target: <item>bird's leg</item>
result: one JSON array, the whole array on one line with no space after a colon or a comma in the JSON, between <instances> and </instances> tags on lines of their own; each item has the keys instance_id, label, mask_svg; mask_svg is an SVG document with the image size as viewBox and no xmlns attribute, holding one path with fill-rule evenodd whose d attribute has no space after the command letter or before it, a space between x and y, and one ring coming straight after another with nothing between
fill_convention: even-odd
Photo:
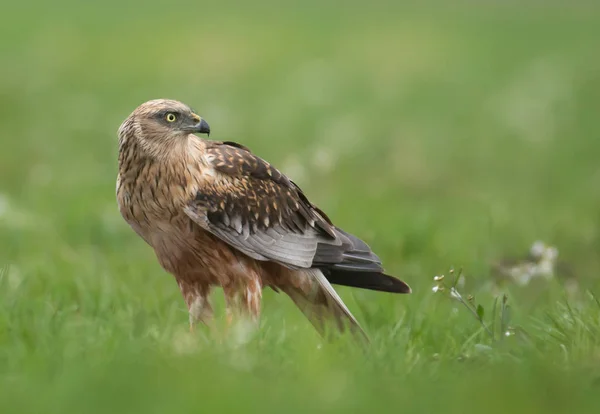
<instances>
[{"instance_id":1,"label":"bird's leg","mask_svg":"<svg viewBox=\"0 0 600 414\"><path fill-rule=\"evenodd\" d=\"M229 300L226 299L226 321L228 329L232 324L233 322L233 312L232 305Z\"/></svg>"},{"instance_id":2,"label":"bird's leg","mask_svg":"<svg viewBox=\"0 0 600 414\"><path fill-rule=\"evenodd\" d=\"M195 327L198 322L200 322L212 328L213 322L213 312L212 307L209 301L207 296L196 296L188 306L189 313L189 317L190 331L193 332Z\"/></svg>"},{"instance_id":3,"label":"bird's leg","mask_svg":"<svg viewBox=\"0 0 600 414\"><path fill-rule=\"evenodd\" d=\"M256 280L251 280L246 283L241 283L224 286L224 291L226 306L226 315L228 328L231 328L235 318L245 319L248 318L254 326L258 325L261 310L262 288L260 281Z\"/></svg>"},{"instance_id":4,"label":"bird's leg","mask_svg":"<svg viewBox=\"0 0 600 414\"><path fill-rule=\"evenodd\" d=\"M213 310L209 299L210 289L208 286L184 283L179 283L185 301L188 308L189 316L190 331L193 332L198 322L200 322L212 328L213 328Z\"/></svg>"},{"instance_id":5,"label":"bird's leg","mask_svg":"<svg viewBox=\"0 0 600 414\"><path fill-rule=\"evenodd\" d=\"M258 324L260 316L261 309L262 293L262 284L258 281L253 281L246 287L246 291L244 296L242 300L243 308L250 317L255 324Z\"/></svg>"}]
</instances>

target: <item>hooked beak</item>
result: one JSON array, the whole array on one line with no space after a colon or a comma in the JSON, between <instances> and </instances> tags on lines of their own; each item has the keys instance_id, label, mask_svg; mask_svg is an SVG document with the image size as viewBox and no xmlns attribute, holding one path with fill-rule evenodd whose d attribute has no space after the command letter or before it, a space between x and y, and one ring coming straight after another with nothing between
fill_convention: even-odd
<instances>
[{"instance_id":1,"label":"hooked beak","mask_svg":"<svg viewBox=\"0 0 600 414\"><path fill-rule=\"evenodd\" d=\"M209 127L207 122L203 119L198 116L193 117L197 118L198 122L196 125L192 125L189 129L186 129L191 132L196 133L205 134L210 136L210 127Z\"/></svg>"},{"instance_id":2,"label":"hooked beak","mask_svg":"<svg viewBox=\"0 0 600 414\"><path fill-rule=\"evenodd\" d=\"M192 129L193 132L200 133L206 133L208 137L210 134L210 128L208 124L204 119L200 119L200 120Z\"/></svg>"}]
</instances>

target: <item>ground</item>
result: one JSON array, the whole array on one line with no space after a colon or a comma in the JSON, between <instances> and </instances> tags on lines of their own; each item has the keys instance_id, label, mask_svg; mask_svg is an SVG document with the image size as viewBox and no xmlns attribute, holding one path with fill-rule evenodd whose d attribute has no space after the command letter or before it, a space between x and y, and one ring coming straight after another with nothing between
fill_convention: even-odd
<instances>
[{"instance_id":1,"label":"ground","mask_svg":"<svg viewBox=\"0 0 600 414\"><path fill-rule=\"evenodd\" d=\"M134 4L110 1L93 5L73 1L6 4L0 19L0 262L0 406L1 412L249 412L451 412L522 413L595 412L600 400L600 306L593 294L600 295L600 122L600 9L590 2L572 5L533 2L461 2L453 7L430 1L430 8L351 2L336 6L308 0L282 7L265 0L244 6L181 1ZM211 125L211 138L241 142L288 174L338 225L366 240L382 259L388 272L408 282L415 293L401 296L339 288L340 294L374 341L368 355L343 341L326 345L286 296L265 293L262 325L258 334L236 329L225 339L204 331L189 335L186 310L174 280L160 268L152 252L119 217L115 197L117 127L140 102L159 97L178 99L194 107ZM568 294L560 277L548 282L490 288L492 261L525 254L536 239L554 245L577 278L579 293ZM465 274L459 292L482 306L485 325L496 319L494 341L471 312L444 292L433 293L434 276L443 274L450 285L452 267ZM492 304L506 292L511 317L502 329ZM224 310L222 298L216 294L217 312Z\"/></svg>"}]
</instances>

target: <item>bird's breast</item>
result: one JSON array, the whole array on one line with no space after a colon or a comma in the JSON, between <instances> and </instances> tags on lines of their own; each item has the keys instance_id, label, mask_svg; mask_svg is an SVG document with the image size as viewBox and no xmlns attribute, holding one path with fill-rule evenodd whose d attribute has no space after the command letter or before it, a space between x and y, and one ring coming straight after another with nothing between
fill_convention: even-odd
<instances>
[{"instance_id":1,"label":"bird's breast","mask_svg":"<svg viewBox=\"0 0 600 414\"><path fill-rule=\"evenodd\" d=\"M193 198L198 190L198 186L194 177L194 173L188 165L182 164L177 167L172 165L148 162L143 162L137 166L121 172L117 180L117 198L121 214L130 225L151 231L163 231L183 221L185 205Z\"/></svg>"}]
</instances>

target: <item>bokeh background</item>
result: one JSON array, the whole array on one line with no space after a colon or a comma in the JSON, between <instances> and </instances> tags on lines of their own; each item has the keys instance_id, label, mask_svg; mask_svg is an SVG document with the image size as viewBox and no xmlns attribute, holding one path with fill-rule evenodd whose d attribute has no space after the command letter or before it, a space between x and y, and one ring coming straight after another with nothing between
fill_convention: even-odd
<instances>
[{"instance_id":1,"label":"bokeh background","mask_svg":"<svg viewBox=\"0 0 600 414\"><path fill-rule=\"evenodd\" d=\"M0 18L0 409L4 412L380 412L595 412L599 404L600 304L594 299L600 270L600 7L591 1L333 2L307 0L295 2L108 1L96 2L57 1L4 2ZM266 291L260 332L237 331L233 339L217 338L206 332L189 335L185 307L174 280L159 267L151 250L127 226L118 213L115 197L117 127L139 103L159 97L178 99L195 108L211 125L211 139L240 141L289 175L339 226L363 238L381 257L388 272L409 282L415 293L405 297L341 288L337 289L375 342L367 355L345 343L324 344L286 297ZM556 247L565 267L547 282L493 285L493 262L526 255L536 239ZM441 292L433 293L434 275L447 274L451 267L464 269L459 291L483 306L488 325L497 319L493 299L506 292L511 309L509 338L492 341L468 309Z\"/></svg>"}]
</instances>

